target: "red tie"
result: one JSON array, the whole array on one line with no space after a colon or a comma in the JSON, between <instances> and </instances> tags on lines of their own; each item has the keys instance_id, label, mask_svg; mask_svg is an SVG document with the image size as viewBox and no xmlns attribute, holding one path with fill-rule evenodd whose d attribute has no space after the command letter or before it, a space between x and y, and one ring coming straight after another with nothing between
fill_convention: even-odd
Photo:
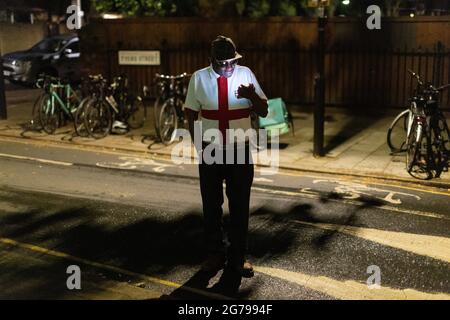
<instances>
[{"instance_id":1,"label":"red tie","mask_svg":"<svg viewBox=\"0 0 450 320\"><path fill-rule=\"evenodd\" d=\"M228 89L227 78L222 76L221 76L217 78L218 86L218 106L219 114L226 114L228 110ZM219 121L219 129L222 134L223 143L226 144L227 142L227 138L226 129L228 129L229 125L228 121Z\"/></svg>"}]
</instances>

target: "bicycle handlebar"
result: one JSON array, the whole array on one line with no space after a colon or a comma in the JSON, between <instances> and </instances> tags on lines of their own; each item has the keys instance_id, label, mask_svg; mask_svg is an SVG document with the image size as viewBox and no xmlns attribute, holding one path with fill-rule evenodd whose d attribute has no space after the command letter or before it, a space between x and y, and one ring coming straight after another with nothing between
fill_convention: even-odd
<instances>
[{"instance_id":1,"label":"bicycle handlebar","mask_svg":"<svg viewBox=\"0 0 450 320\"><path fill-rule=\"evenodd\" d=\"M435 90L440 91L444 90L450 87L450 83L448 84L447 84L437 88L437 89Z\"/></svg>"},{"instance_id":2,"label":"bicycle handlebar","mask_svg":"<svg viewBox=\"0 0 450 320\"><path fill-rule=\"evenodd\" d=\"M421 80L419 75L410 69L408 69L408 71L411 75L411 76L415 77L419 84L419 85L423 85L423 82Z\"/></svg>"},{"instance_id":3,"label":"bicycle handlebar","mask_svg":"<svg viewBox=\"0 0 450 320\"><path fill-rule=\"evenodd\" d=\"M450 83L448 84L447 84L437 88L434 85L430 84L429 83L429 87L434 91L441 91L446 89L450 87ZM420 86L424 84L422 80L421 80L419 75L411 70L409 68L408 71L412 76L416 78Z\"/></svg>"},{"instance_id":4,"label":"bicycle handlebar","mask_svg":"<svg viewBox=\"0 0 450 320\"><path fill-rule=\"evenodd\" d=\"M44 88L44 86L48 83L55 83L59 84L61 83L61 79L59 78L44 74L40 74L38 77L38 79L36 81L36 87L39 88Z\"/></svg>"}]
</instances>

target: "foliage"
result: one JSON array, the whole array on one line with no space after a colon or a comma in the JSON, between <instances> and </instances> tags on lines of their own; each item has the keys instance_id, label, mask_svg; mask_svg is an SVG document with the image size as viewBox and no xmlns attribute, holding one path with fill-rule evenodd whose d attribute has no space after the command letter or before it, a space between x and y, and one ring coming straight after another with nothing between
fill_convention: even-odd
<instances>
[{"instance_id":1,"label":"foliage","mask_svg":"<svg viewBox=\"0 0 450 320\"><path fill-rule=\"evenodd\" d=\"M307 7L308 0L92 0L97 12L101 13L110 12L118 13L128 16L199 16L211 18L220 17L245 17L260 18L268 16L295 16L299 15L308 16L312 16L316 15L317 10ZM356 16L364 16L367 7L372 4L379 5L382 9L385 16L397 16L399 7L402 3L402 0L351 0L349 5L343 5L341 0L331 0L331 4L328 10L329 17L335 15Z\"/></svg>"},{"instance_id":2,"label":"foliage","mask_svg":"<svg viewBox=\"0 0 450 320\"><path fill-rule=\"evenodd\" d=\"M187 16L196 14L195 8L197 7L197 0L93 0L93 5L98 13L119 13L129 17L134 16Z\"/></svg>"},{"instance_id":3,"label":"foliage","mask_svg":"<svg viewBox=\"0 0 450 320\"><path fill-rule=\"evenodd\" d=\"M295 4L291 1L285 1L287 0L283 1L280 1L279 9L277 13L281 16L296 16L297 14L297 8Z\"/></svg>"},{"instance_id":4,"label":"foliage","mask_svg":"<svg viewBox=\"0 0 450 320\"><path fill-rule=\"evenodd\" d=\"M254 18L259 18L264 17L268 15L270 10L270 4L269 0L251 0L250 2L249 0L246 9L248 13L248 16Z\"/></svg>"}]
</instances>

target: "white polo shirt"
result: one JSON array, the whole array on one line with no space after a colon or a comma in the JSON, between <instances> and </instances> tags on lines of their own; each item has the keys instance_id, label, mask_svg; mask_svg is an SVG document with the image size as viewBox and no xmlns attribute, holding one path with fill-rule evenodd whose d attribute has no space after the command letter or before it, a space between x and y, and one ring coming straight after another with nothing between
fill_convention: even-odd
<instances>
[{"instance_id":1,"label":"white polo shirt","mask_svg":"<svg viewBox=\"0 0 450 320\"><path fill-rule=\"evenodd\" d=\"M219 116L219 102L221 101L221 110L242 110L234 113L227 122L228 129L243 129L245 131L251 128L251 121L249 116L237 119L236 113L240 114L244 114L243 109L249 109L251 105L251 101L244 98L239 99L236 97L238 88L241 85L248 86L250 83L254 85L256 92L260 98L268 100L266 96L262 90L254 74L248 67L236 65L232 77L226 78L227 94L225 98L219 94L219 77L210 64L210 66L195 72L192 76L190 80L184 107L195 111L200 112L199 122L201 120L203 136L207 129L224 129L224 122L219 126L219 120L211 119ZM226 118L234 112L227 112L225 115L222 111L220 116L222 119ZM209 138L204 138L204 141L211 142ZM245 142L238 138L236 142ZM224 108L224 98L227 105ZM202 110L206 110L202 116L201 114ZM244 140L248 140L247 136ZM227 138L227 144L229 143Z\"/></svg>"}]
</instances>

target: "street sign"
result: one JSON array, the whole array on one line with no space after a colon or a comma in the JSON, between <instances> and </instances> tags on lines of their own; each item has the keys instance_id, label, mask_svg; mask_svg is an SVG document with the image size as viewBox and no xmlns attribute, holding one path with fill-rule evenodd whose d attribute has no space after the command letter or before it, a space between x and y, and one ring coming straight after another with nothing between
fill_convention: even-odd
<instances>
[{"instance_id":1,"label":"street sign","mask_svg":"<svg viewBox=\"0 0 450 320\"><path fill-rule=\"evenodd\" d=\"M322 7L329 6L330 4L330 0L308 0L308 2L307 6L312 8L316 8L320 6Z\"/></svg>"},{"instance_id":2,"label":"street sign","mask_svg":"<svg viewBox=\"0 0 450 320\"><path fill-rule=\"evenodd\" d=\"M160 51L119 51L118 53L119 65L148 65L155 66L160 65L161 61L160 56Z\"/></svg>"}]
</instances>

